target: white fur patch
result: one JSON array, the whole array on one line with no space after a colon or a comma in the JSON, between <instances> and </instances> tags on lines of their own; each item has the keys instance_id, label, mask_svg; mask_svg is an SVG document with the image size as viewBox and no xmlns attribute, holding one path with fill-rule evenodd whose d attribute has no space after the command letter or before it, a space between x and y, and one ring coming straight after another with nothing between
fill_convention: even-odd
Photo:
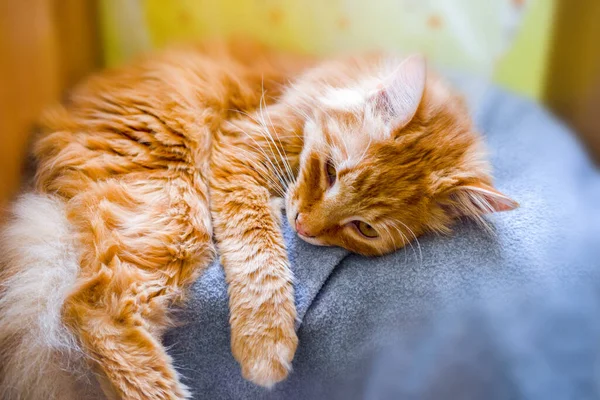
<instances>
[{"instance_id":1,"label":"white fur patch","mask_svg":"<svg viewBox=\"0 0 600 400\"><path fill-rule=\"evenodd\" d=\"M321 100L321 102L325 107L341 111L353 111L364 107L366 98L364 92L358 88L329 88Z\"/></svg>"},{"instance_id":2,"label":"white fur patch","mask_svg":"<svg viewBox=\"0 0 600 400\"><path fill-rule=\"evenodd\" d=\"M95 380L90 374L83 359L83 355L76 341L61 322L61 309L66 297L73 287L79 271L78 258L72 242L73 238L65 215L64 204L59 200L50 196L35 194L28 194L21 197L13 207L13 219L5 226L0 242L1 285L0 308L0 399L64 399L95 398L88 390L96 385Z\"/></svg>"}]
</instances>

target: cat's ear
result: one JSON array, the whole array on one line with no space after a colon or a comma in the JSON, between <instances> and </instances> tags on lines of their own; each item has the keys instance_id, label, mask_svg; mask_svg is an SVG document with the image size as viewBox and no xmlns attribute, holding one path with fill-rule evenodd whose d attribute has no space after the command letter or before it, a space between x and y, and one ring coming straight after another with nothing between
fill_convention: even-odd
<instances>
[{"instance_id":1,"label":"cat's ear","mask_svg":"<svg viewBox=\"0 0 600 400\"><path fill-rule=\"evenodd\" d=\"M390 125L390 130L393 132L406 126L414 117L421 102L425 89L427 70L425 58L421 55L413 55L404 60L392 74L384 79L370 99L374 106L375 110L381 113Z\"/></svg>"},{"instance_id":2,"label":"cat's ear","mask_svg":"<svg viewBox=\"0 0 600 400\"><path fill-rule=\"evenodd\" d=\"M479 217L485 214L496 212L509 211L516 208L520 205L515 201L486 183L475 183L471 184L457 186L451 190L442 203L443 208L453 216Z\"/></svg>"}]
</instances>

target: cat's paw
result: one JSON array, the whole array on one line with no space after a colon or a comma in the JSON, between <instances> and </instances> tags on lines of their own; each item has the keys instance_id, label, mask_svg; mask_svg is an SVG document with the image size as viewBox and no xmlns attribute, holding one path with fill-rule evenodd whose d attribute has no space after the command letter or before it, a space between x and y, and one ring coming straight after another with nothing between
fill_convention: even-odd
<instances>
[{"instance_id":1,"label":"cat's paw","mask_svg":"<svg viewBox=\"0 0 600 400\"><path fill-rule=\"evenodd\" d=\"M248 335L234 335L232 338L232 351L234 356L240 364L242 369L242 374L244 378L258 385L269 388L275 384L285 379L291 369L291 363L297 347L298 341L293 325L288 329L275 328L266 332L258 332Z\"/></svg>"}]
</instances>

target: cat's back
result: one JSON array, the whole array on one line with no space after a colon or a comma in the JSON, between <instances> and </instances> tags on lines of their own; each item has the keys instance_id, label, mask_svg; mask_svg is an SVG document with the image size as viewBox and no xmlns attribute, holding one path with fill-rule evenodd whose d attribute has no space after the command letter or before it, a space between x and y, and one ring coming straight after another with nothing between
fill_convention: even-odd
<instances>
[{"instance_id":1,"label":"cat's back","mask_svg":"<svg viewBox=\"0 0 600 400\"><path fill-rule=\"evenodd\" d=\"M291 76L303 69L307 63L298 57L276 52L255 43L235 41L182 46L144 57L126 66L101 72L91 77L70 92L63 103L48 109L41 120L41 133L34 146L34 154L38 164L36 183L38 189L56 192L70 198L82 187L79 181L97 181L112 176L123 175L152 170L184 170L204 162L198 159L209 152L211 136L225 120L257 108L261 101L270 101L281 93L283 86Z\"/></svg>"},{"instance_id":2,"label":"cat's back","mask_svg":"<svg viewBox=\"0 0 600 400\"><path fill-rule=\"evenodd\" d=\"M192 45L183 45L145 56L124 67L104 71L92 77L71 92L65 103L71 112L84 112L94 108L103 100L111 100L125 107L144 104L158 109L168 107L170 103L177 102L184 106L206 108L223 111L233 107L246 110L257 107L264 91L273 96L281 92L282 86L292 74L304 66L301 58L288 54L283 54L254 42L211 42Z\"/></svg>"}]
</instances>

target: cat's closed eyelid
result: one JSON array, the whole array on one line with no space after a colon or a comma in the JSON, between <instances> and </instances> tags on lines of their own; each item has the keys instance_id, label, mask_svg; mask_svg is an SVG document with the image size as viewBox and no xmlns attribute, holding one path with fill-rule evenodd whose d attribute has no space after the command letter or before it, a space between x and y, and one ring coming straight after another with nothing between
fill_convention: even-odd
<instances>
[{"instance_id":1,"label":"cat's closed eyelid","mask_svg":"<svg viewBox=\"0 0 600 400\"><path fill-rule=\"evenodd\" d=\"M337 172L336 168L330 158L325 163L325 175L327 179L328 185L330 187L334 185L337 179Z\"/></svg>"}]
</instances>

